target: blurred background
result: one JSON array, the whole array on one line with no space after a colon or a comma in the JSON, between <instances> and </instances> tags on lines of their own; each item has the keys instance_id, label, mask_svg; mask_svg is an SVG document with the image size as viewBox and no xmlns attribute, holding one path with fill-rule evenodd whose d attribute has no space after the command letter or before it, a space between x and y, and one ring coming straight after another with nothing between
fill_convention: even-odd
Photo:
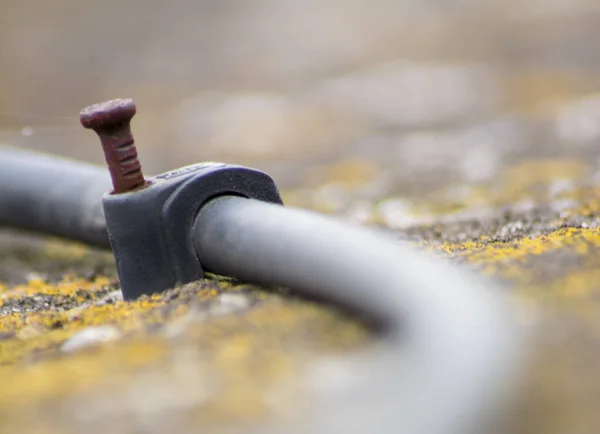
<instances>
[{"instance_id":1,"label":"blurred background","mask_svg":"<svg viewBox=\"0 0 600 434\"><path fill-rule=\"evenodd\" d=\"M401 236L414 235L420 240L464 241L489 235L504 242L551 231L559 227L598 227L600 170L600 54L600 0L271 0L75 1L0 0L0 142L98 163L104 162L97 137L79 125L79 110L90 104L119 97L133 97L139 109L132 126L146 175L201 161L218 160L254 166L274 176L286 203L336 214L361 223L386 225ZM553 251L543 257L537 244L515 270L510 254L490 272L514 279L548 310L552 296L573 315L552 317L540 327L551 349L546 368L535 371L544 429L523 432L599 432L579 428L597 414L600 391L598 376L598 256L585 238L582 250L565 248L564 257ZM237 356L238 341L224 341L241 368L241 381L253 395L235 394L235 402L254 402L258 388L243 379L255 376L254 367ZM491 263L500 255L480 252ZM185 375L172 384L192 384ZM224 367L237 373L237 362ZM569 274L581 265L581 274ZM190 372L198 373L193 359Z\"/></svg>"},{"instance_id":2,"label":"blurred background","mask_svg":"<svg viewBox=\"0 0 600 434\"><path fill-rule=\"evenodd\" d=\"M600 3L596 0L390 0L180 1L163 2L106 0L101 2L4 0L0 3L0 142L47 151L99 163L104 161L96 137L77 123L80 109L90 104L117 97L132 97L139 108L133 127L145 172L155 173L206 159L250 164L272 174L290 203L348 215L361 221L382 220L390 226L403 226L433 210L417 206L424 195L453 184L453 188L428 201L459 209L461 202L479 200L482 208L489 206L489 194L478 198L471 186L489 181L514 161L569 155L575 146L579 156L589 157L589 179L597 177L598 162L592 147L600 134L600 53L595 46L600 33ZM562 167L570 176L580 168Z\"/></svg>"}]
</instances>

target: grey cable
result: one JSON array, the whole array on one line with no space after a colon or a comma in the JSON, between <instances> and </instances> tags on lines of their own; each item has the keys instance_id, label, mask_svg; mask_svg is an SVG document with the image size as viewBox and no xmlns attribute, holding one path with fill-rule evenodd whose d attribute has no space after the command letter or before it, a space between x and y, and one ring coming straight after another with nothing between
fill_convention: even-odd
<instances>
[{"instance_id":1,"label":"grey cable","mask_svg":"<svg viewBox=\"0 0 600 434\"><path fill-rule=\"evenodd\" d=\"M519 347L512 320L498 289L487 282L363 228L355 228L316 214L236 197L217 198L204 206L196 220L194 239L198 257L206 270L262 284L287 286L298 293L327 300L365 314L386 326L381 341L363 354L343 358L354 381L349 389L336 388L317 395L309 416L284 426L258 427L256 432L345 433L467 434L479 429L511 390L508 386L517 366ZM109 247L101 205L101 195L110 189L110 178L103 168L15 149L0 147L0 224L53 234L102 247Z\"/></svg>"},{"instance_id":2,"label":"grey cable","mask_svg":"<svg viewBox=\"0 0 600 434\"><path fill-rule=\"evenodd\" d=\"M435 261L407 246L392 242L380 234L349 226L316 214L237 197L222 197L202 207L196 221L194 239L199 260L208 271L263 284L287 286L302 294L328 299L383 320L388 327L382 345L359 359L356 377L365 379L323 406L315 405L309 418L305 418L286 428L285 432L451 434L477 432L510 389L509 384L514 377L518 351L517 339L508 317L507 307L494 286L439 260ZM274 427L273 432L284 432L282 428Z\"/></svg>"},{"instance_id":3,"label":"grey cable","mask_svg":"<svg viewBox=\"0 0 600 434\"><path fill-rule=\"evenodd\" d=\"M4 225L64 237L100 247L110 248L101 203L101 195L111 189L111 182L106 169L92 165L10 147L0 146L0 226Z\"/></svg>"}]
</instances>

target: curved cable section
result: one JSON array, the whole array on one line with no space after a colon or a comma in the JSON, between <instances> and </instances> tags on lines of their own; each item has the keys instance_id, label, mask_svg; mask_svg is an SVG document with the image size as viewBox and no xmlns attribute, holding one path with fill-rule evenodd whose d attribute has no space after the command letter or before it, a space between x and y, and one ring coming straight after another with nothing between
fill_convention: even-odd
<instances>
[{"instance_id":1,"label":"curved cable section","mask_svg":"<svg viewBox=\"0 0 600 434\"><path fill-rule=\"evenodd\" d=\"M310 417L296 422L291 429L274 428L274 432L301 432L452 434L478 432L509 391L515 372L518 350L517 339L509 317L507 306L493 286L439 260L434 260L405 245L393 242L378 233L340 223L324 216L238 197L216 198L202 208L196 220L194 239L199 260L208 271L263 284L287 286L302 294L326 299L381 320L385 326L383 343L358 361L356 376L364 380L322 407L315 404Z\"/></svg>"}]
</instances>

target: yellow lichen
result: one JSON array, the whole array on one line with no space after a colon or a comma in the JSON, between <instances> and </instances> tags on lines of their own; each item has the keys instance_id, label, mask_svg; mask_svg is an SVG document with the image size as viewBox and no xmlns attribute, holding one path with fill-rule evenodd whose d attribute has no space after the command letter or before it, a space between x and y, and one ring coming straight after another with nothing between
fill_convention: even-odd
<instances>
[{"instance_id":1,"label":"yellow lichen","mask_svg":"<svg viewBox=\"0 0 600 434\"><path fill-rule=\"evenodd\" d=\"M219 385L215 397L205 404L190 410L203 426L222 424L230 420L256 420L269 412L270 403L265 391L293 379L301 368L300 362L312 353L333 352L353 347L368 340L369 334L361 324L349 322L337 313L321 306L256 290L249 295L247 285L238 285L230 280L215 282L199 282L177 290L127 303L97 304L95 297L77 307L60 312L55 309L6 315L0 318L0 357L0 420L0 428L7 429L13 424L21 428L43 423L46 430L52 420L32 422L20 417L38 406L50 406L64 398L85 402L106 394L112 396L111 401L126 399L138 376L165 377L170 384L178 372L211 372L209 379ZM82 291L94 295L110 282L102 276L93 282L70 278L56 284L49 284L37 279L7 290L13 298L44 295L63 296L76 295ZM61 354L58 350L61 344L75 333L88 327L112 323L127 336L118 341L106 343L72 354ZM215 302L223 291L243 293L260 304L242 313L194 318L203 303ZM161 326L165 334L149 332L153 324ZM163 336L181 336L171 342ZM193 382L193 376L182 381ZM147 393L159 393L152 389Z\"/></svg>"},{"instance_id":2,"label":"yellow lichen","mask_svg":"<svg viewBox=\"0 0 600 434\"><path fill-rule=\"evenodd\" d=\"M8 287L0 288L0 299L19 298L26 296L34 296L38 294L61 296L76 296L83 293L94 293L105 289L112 281L106 277L99 277L92 281L73 276L65 275L65 278L57 284L50 284L42 279L38 278L31 279L25 284L15 286L10 289Z\"/></svg>"},{"instance_id":3,"label":"yellow lichen","mask_svg":"<svg viewBox=\"0 0 600 434\"><path fill-rule=\"evenodd\" d=\"M504 279L509 282L518 295L526 297L546 307L553 307L568 311L581 318L589 318L591 310L600 308L600 239L600 228L563 228L545 235L541 235L533 238L523 237L504 242L500 241L491 242L488 237L483 237L479 240L462 243L453 243L433 244L428 246L429 250L435 252L442 252L459 261L474 265L485 274Z\"/></svg>"},{"instance_id":4,"label":"yellow lichen","mask_svg":"<svg viewBox=\"0 0 600 434\"><path fill-rule=\"evenodd\" d=\"M90 253L90 248L83 244L73 242L71 243L65 243L64 241L51 239L43 245L43 253L53 259L58 260L75 260L83 258L85 255Z\"/></svg>"}]
</instances>

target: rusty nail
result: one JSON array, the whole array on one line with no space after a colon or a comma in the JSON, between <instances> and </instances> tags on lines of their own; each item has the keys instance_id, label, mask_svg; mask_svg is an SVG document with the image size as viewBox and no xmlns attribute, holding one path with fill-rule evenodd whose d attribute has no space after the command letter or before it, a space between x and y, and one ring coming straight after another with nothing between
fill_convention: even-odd
<instances>
[{"instance_id":1,"label":"rusty nail","mask_svg":"<svg viewBox=\"0 0 600 434\"><path fill-rule=\"evenodd\" d=\"M146 184L142 171L130 126L130 121L136 112L136 107L132 99L116 99L87 107L80 112L80 122L86 128L94 130L99 136L111 176L114 189L113 193L122 193L131 191Z\"/></svg>"}]
</instances>

